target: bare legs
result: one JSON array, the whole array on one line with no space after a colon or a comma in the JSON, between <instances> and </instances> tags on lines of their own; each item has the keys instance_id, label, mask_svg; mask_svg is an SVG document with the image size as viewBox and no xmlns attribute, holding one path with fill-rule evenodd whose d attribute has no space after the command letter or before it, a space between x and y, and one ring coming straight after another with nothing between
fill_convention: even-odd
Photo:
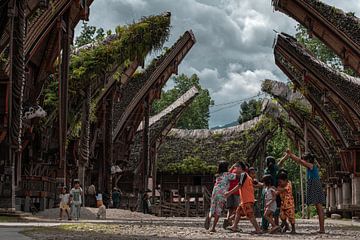
<instances>
[{"instance_id":1,"label":"bare legs","mask_svg":"<svg viewBox=\"0 0 360 240\"><path fill-rule=\"evenodd\" d=\"M212 230L211 228L210 232L216 232L216 226L219 220L219 215L215 214L214 215L214 220Z\"/></svg>"},{"instance_id":2,"label":"bare legs","mask_svg":"<svg viewBox=\"0 0 360 240\"><path fill-rule=\"evenodd\" d=\"M69 220L70 220L70 216L68 210L66 209L61 209L60 207L60 214L59 219L62 220L63 212L64 210L66 212L68 219Z\"/></svg>"},{"instance_id":3,"label":"bare legs","mask_svg":"<svg viewBox=\"0 0 360 240\"><path fill-rule=\"evenodd\" d=\"M264 214L265 219L271 224L272 228L270 232L271 233L273 233L280 228L276 223L274 220L273 216L273 212L268 210L268 212L267 210Z\"/></svg>"},{"instance_id":4,"label":"bare legs","mask_svg":"<svg viewBox=\"0 0 360 240\"><path fill-rule=\"evenodd\" d=\"M249 219L255 229L255 233L261 233L261 230L259 226L257 221L256 220L255 216L254 216L250 218Z\"/></svg>"},{"instance_id":5,"label":"bare legs","mask_svg":"<svg viewBox=\"0 0 360 240\"><path fill-rule=\"evenodd\" d=\"M319 233L325 233L324 222L324 212L321 204L317 204L315 205L317 210L319 221L320 230Z\"/></svg>"}]
</instances>

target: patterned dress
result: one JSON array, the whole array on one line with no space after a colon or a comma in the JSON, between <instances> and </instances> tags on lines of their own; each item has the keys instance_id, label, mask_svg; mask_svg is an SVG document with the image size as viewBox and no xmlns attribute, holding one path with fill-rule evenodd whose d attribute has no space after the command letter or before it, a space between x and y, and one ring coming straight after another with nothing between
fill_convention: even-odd
<instances>
[{"instance_id":1,"label":"patterned dress","mask_svg":"<svg viewBox=\"0 0 360 240\"><path fill-rule=\"evenodd\" d=\"M325 202L325 195L322 188L322 184L320 180L318 166L314 165L312 170L308 168L307 169L307 205L318 204L324 204Z\"/></svg>"},{"instance_id":2,"label":"patterned dress","mask_svg":"<svg viewBox=\"0 0 360 240\"><path fill-rule=\"evenodd\" d=\"M290 181L288 181L287 186L286 184L285 190L280 193L281 202L280 215L280 219L283 221L290 220L288 221L292 224L295 224L295 207L292 189L292 185Z\"/></svg>"},{"instance_id":3,"label":"patterned dress","mask_svg":"<svg viewBox=\"0 0 360 240\"><path fill-rule=\"evenodd\" d=\"M236 179L236 175L232 173L227 172L220 174L216 179L216 180L212 193L211 200L210 213L212 217L215 214L219 216L221 215L223 209L226 202L226 198L224 197L225 191L226 193L229 189L230 181Z\"/></svg>"}]
</instances>

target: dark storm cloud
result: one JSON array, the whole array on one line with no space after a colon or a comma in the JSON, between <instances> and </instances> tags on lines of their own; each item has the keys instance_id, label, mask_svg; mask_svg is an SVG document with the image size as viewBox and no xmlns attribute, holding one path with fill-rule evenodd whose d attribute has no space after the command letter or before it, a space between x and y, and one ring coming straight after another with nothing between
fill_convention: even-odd
<instances>
[{"instance_id":1,"label":"dark storm cloud","mask_svg":"<svg viewBox=\"0 0 360 240\"><path fill-rule=\"evenodd\" d=\"M197 43L181 65L180 71L189 74L198 74L204 87L209 89L213 98L217 104L231 101L255 95L260 91L261 81L265 78L279 79L283 81L287 79L274 64L273 51L272 46L275 35L273 30L294 33L296 22L283 14L273 11L270 0L95 0L91 8L90 24L107 29L114 29L117 25L129 23L147 15L157 14L166 11L172 11L172 28L170 40L167 45L171 45L185 30L192 29L197 39ZM211 115L210 126L228 123L237 119L239 106L235 106ZM339 1L327 0L331 4L336 4L348 11L352 11L359 15L360 11L360 1L356 0Z\"/></svg>"}]
</instances>

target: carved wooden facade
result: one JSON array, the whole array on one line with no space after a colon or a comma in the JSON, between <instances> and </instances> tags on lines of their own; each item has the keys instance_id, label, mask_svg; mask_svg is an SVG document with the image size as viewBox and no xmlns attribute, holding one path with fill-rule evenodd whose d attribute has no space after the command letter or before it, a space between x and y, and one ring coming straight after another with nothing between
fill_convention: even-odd
<instances>
[{"instance_id":1,"label":"carved wooden facade","mask_svg":"<svg viewBox=\"0 0 360 240\"><path fill-rule=\"evenodd\" d=\"M87 19L92 0L86 1L60 0L55 1L27 0L8 0L1 4L0 43L0 52L5 61L0 67L0 98L1 103L0 114L0 140L1 162L0 171L2 190L0 194L1 201L0 209L15 211L15 190L21 189L20 183L23 175L32 174L34 169L41 169L39 173L50 177L51 173L46 171L48 164L41 161L41 155L36 145L41 141L40 136L34 134L34 126L39 122L35 119L29 120L24 118L24 109L30 106L43 103L40 97L44 82L50 74L55 74L60 81L61 89L60 97L61 101L59 116L60 121L59 126L62 131L59 136L60 148L59 154L62 161L66 162L65 149L66 137L67 87L70 47L73 37L73 30L79 21ZM28 196L32 197L31 192L24 193L20 191L16 197L23 197ZM58 69L55 69L55 59L59 59Z\"/></svg>"}]
</instances>

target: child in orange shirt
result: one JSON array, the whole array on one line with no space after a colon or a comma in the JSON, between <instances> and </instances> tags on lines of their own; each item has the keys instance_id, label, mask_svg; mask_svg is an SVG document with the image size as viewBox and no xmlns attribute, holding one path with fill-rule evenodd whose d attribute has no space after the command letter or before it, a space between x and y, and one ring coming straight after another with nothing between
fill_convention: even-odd
<instances>
[{"instance_id":1,"label":"child in orange shirt","mask_svg":"<svg viewBox=\"0 0 360 240\"><path fill-rule=\"evenodd\" d=\"M287 232L285 231L289 230L289 226L287 222L287 220L290 222L291 226L291 233L294 234L295 232L295 207L293 195L292 190L292 185L288 178L287 174L283 172L281 172L278 176L278 189L277 189L281 199L280 218L282 222L281 226L282 228L282 232Z\"/></svg>"},{"instance_id":2,"label":"child in orange shirt","mask_svg":"<svg viewBox=\"0 0 360 240\"><path fill-rule=\"evenodd\" d=\"M241 203L237 211L239 211L236 215L235 220L230 230L234 231L235 233L237 230L237 226L241 216L240 211L243 211L254 227L255 229L254 234L261 234L261 231L254 214L254 206L255 200L254 191L253 180L248 174L245 170L246 168L244 163L243 162L239 162L240 172L240 178L238 186L237 186L229 191L230 192L225 193L226 198L227 197L237 191L239 191L240 195L240 199Z\"/></svg>"}]
</instances>

